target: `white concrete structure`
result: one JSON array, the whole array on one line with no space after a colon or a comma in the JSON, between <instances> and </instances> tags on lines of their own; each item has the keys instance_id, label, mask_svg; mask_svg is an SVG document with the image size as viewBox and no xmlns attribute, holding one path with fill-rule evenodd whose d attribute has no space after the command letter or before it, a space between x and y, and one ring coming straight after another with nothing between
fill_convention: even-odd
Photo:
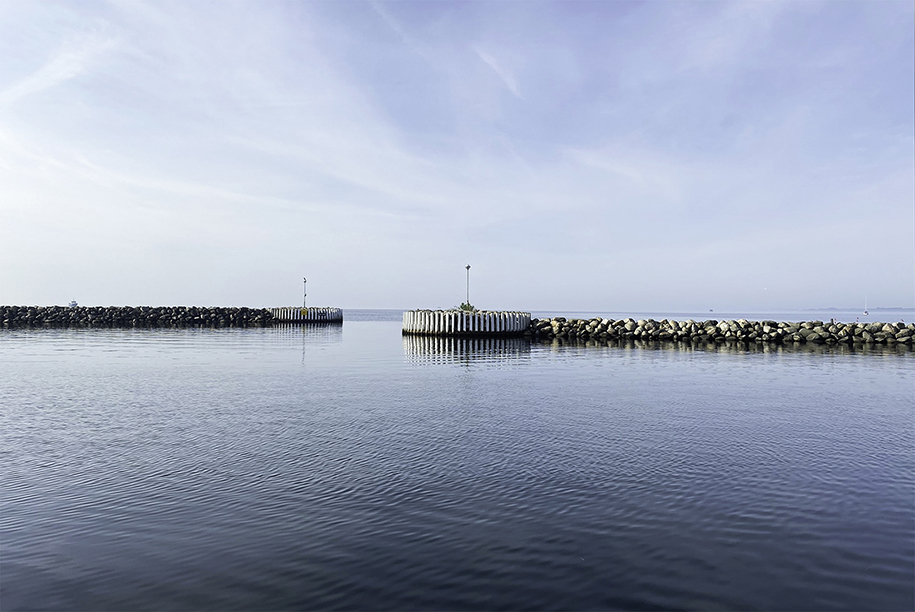
<instances>
[{"instance_id":1,"label":"white concrete structure","mask_svg":"<svg viewBox=\"0 0 915 612\"><path fill-rule=\"evenodd\" d=\"M343 322L343 312L341 308L321 307L310 307L306 308L296 307L269 308L275 322L286 323L339 322Z\"/></svg>"},{"instance_id":2,"label":"white concrete structure","mask_svg":"<svg viewBox=\"0 0 915 612\"><path fill-rule=\"evenodd\" d=\"M528 312L507 311L412 310L403 313L403 333L425 335L519 335L529 329L531 316Z\"/></svg>"}]
</instances>

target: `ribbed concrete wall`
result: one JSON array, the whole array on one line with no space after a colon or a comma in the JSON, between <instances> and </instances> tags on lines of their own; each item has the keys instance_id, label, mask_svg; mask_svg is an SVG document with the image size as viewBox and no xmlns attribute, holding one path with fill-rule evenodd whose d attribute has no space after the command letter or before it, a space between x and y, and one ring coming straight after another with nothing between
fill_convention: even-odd
<instances>
[{"instance_id":1,"label":"ribbed concrete wall","mask_svg":"<svg viewBox=\"0 0 915 612\"><path fill-rule=\"evenodd\" d=\"M343 322L343 312L341 308L321 307L309 307L305 309L298 307L280 307L269 309L276 322L300 323L319 322Z\"/></svg>"},{"instance_id":2,"label":"ribbed concrete wall","mask_svg":"<svg viewBox=\"0 0 915 612\"><path fill-rule=\"evenodd\" d=\"M530 313L513 311L412 310L403 313L403 334L438 335L520 335L529 329L531 318Z\"/></svg>"}]
</instances>

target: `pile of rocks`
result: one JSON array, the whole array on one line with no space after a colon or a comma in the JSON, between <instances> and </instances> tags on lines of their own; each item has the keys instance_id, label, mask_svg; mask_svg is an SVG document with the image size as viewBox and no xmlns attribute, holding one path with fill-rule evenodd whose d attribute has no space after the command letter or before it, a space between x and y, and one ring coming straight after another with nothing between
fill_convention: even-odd
<instances>
[{"instance_id":1,"label":"pile of rocks","mask_svg":"<svg viewBox=\"0 0 915 612\"><path fill-rule=\"evenodd\" d=\"M269 310L233 307L79 307L0 306L0 325L4 328L65 327L93 328L109 327L262 327L272 324L273 317Z\"/></svg>"},{"instance_id":2,"label":"pile of rocks","mask_svg":"<svg viewBox=\"0 0 915 612\"><path fill-rule=\"evenodd\" d=\"M701 342L720 342L733 341L767 343L877 343L892 344L899 343L912 344L915 333L915 324L893 323L845 323L814 321L800 322L750 321L744 319L723 321L709 320L699 322L691 320L683 321L645 319L636 321L630 318L618 320L596 318L588 319L567 319L561 316L550 319L532 319L529 333L536 338L601 339L633 339Z\"/></svg>"}]
</instances>

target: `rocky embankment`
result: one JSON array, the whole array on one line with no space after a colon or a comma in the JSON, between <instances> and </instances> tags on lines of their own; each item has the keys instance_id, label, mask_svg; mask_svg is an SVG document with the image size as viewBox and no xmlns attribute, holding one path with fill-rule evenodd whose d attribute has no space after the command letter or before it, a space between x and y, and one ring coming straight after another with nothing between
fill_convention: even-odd
<instances>
[{"instance_id":1,"label":"rocky embankment","mask_svg":"<svg viewBox=\"0 0 915 612\"><path fill-rule=\"evenodd\" d=\"M273 317L269 310L237 307L74 307L0 306L0 328L13 328L66 327L87 328L140 327L144 328L183 327L260 327L272 325Z\"/></svg>"},{"instance_id":2,"label":"rocky embankment","mask_svg":"<svg viewBox=\"0 0 915 612\"><path fill-rule=\"evenodd\" d=\"M632 319L611 320L598 318L586 319L570 319L557 317L550 319L535 319L531 320L530 333L534 338L589 339L631 339L694 342L725 342L732 341L762 343L803 343L826 344L851 343L912 344L915 333L915 324L891 323L838 323L817 321L791 322L732 320L679 321L646 319L637 321Z\"/></svg>"}]
</instances>

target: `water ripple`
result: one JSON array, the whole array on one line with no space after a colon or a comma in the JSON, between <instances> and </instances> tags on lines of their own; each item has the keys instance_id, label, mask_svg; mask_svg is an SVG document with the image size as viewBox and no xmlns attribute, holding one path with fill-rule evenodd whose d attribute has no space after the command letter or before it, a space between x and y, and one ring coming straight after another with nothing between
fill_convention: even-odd
<instances>
[{"instance_id":1,"label":"water ripple","mask_svg":"<svg viewBox=\"0 0 915 612\"><path fill-rule=\"evenodd\" d=\"M657 350L533 345L518 342L439 344L402 339L396 321L356 321L328 334L296 330L42 330L4 334L0 340L0 541L0 605L4 609L671 609L912 609L915 566L915 470L910 358L896 355Z\"/></svg>"}]
</instances>

